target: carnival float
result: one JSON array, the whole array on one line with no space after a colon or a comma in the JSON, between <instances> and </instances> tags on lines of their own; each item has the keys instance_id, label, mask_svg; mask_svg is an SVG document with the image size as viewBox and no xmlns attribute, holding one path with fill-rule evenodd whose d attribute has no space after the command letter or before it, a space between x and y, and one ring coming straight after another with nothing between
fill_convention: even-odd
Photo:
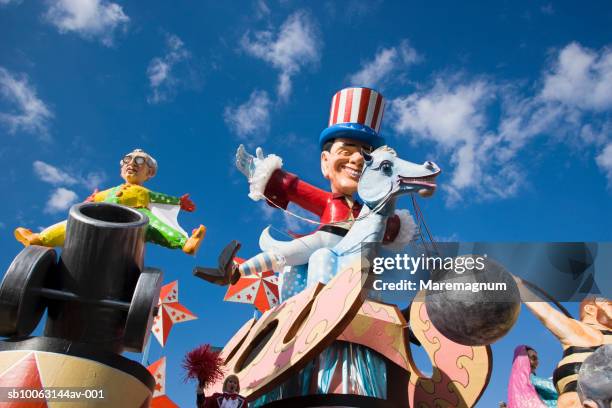
<instances>
[{"instance_id":1,"label":"carnival float","mask_svg":"<svg viewBox=\"0 0 612 408\"><path fill-rule=\"evenodd\" d=\"M507 334L518 318L522 298L537 296L533 284L514 277L497 261L486 258L479 272L436 268L425 271L433 281L467 284L503 282L507 289L500 293L420 290L407 307L385 301L373 291L373 259L411 247L416 253L439 254L416 199L432 197L441 168L429 160L419 165L400 157L379 133L385 105L383 96L372 89L354 87L341 90L333 96L329 122L319 138L322 174L330 183L330 192L313 186L284 170L282 158L258 148L253 156L241 145L236 153L236 165L249 183L249 197L314 225L315 232L278 241L267 228L260 234L261 253L243 259L237 239L222 249L215 267L195 266L194 275L212 284L229 286L224 300L249 304L261 313L246 321L220 350L204 344L185 355L186 376L198 383L197 406L206 407L474 407L488 385L493 364L490 345ZM162 271L144 266L145 241L194 254L206 231L201 225L189 237L176 222L177 210L193 211L195 207L187 195L178 198L148 191L141 185L157 172L157 163L148 154L136 149L120 162L124 184L91 196L85 203L72 206L67 221L36 234L19 227L14 234L26 247L14 258L0 285L0 334L8 338L0 343L0 386L43 389L51 387L85 387L114 390L102 404L111 407L176 407L166 394L164 357L147 367L120 354L127 350L147 355L151 332L163 347L174 324L195 319L195 314L179 303L177 281L162 285ZM598 310L611 302L599 299L584 303L580 323L549 305L546 300L527 304L547 327L563 321L566 332L556 332L566 352L555 380L567 403L561 407L579 407L578 391L595 402L610 371L600 367L604 351L593 354L602 344L610 343L611 332L594 327ZM422 346L434 369L429 376L418 369L412 350ZM525 346L517 350L517 375L529 376ZM411 196L412 212L396 209L400 196ZM291 212L287 205L292 202L314 215L311 219ZM39 401L27 406L74 406L67 402ZM46 312L46 323L42 336L30 336ZM463 266L479 254L454 254ZM589 334L576 343L576 324ZM100 401L89 400L78 406L101 406ZM63 246L59 259L53 246Z\"/></svg>"}]
</instances>

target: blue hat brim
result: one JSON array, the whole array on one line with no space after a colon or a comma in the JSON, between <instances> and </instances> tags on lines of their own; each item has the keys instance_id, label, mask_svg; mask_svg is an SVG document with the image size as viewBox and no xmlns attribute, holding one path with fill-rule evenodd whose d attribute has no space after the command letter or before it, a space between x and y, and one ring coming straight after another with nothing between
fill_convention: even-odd
<instances>
[{"instance_id":1,"label":"blue hat brim","mask_svg":"<svg viewBox=\"0 0 612 408\"><path fill-rule=\"evenodd\" d=\"M356 140L367 144L375 148L382 147L385 143L385 139L369 127L358 123L341 123L328 127L321 132L319 140L320 148L322 149L325 143L330 140L340 138L344 138Z\"/></svg>"}]
</instances>

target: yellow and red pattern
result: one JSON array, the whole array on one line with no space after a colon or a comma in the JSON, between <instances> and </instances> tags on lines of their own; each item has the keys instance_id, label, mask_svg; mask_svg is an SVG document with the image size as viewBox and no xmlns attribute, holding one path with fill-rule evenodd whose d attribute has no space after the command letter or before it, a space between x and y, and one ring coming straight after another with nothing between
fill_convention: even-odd
<instances>
[{"instance_id":1,"label":"yellow and red pattern","mask_svg":"<svg viewBox=\"0 0 612 408\"><path fill-rule=\"evenodd\" d=\"M485 389L489 381L492 368L491 351L489 346L466 346L458 344L443 336L434 326L428 316L424 301L414 301L411 306L410 313L410 321L413 332L420 342L431 360L433 368L433 372L431 377L426 376L420 372L411 357L410 364L409 400L411 407L432 408L442 407L463 408L475 406Z\"/></svg>"},{"instance_id":2,"label":"yellow and red pattern","mask_svg":"<svg viewBox=\"0 0 612 408\"><path fill-rule=\"evenodd\" d=\"M161 288L158 305L159 309L157 314L154 318L152 329L154 335L163 348L166 344L169 333L174 324L197 319L197 316L178 302L178 281L174 281Z\"/></svg>"},{"instance_id":3,"label":"yellow and red pattern","mask_svg":"<svg viewBox=\"0 0 612 408\"><path fill-rule=\"evenodd\" d=\"M386 304L381 303L371 300L366 300L361 307L357 314L337 339L366 346L376 351L406 370L408 370L409 360L408 351L406 347L405 330L407 324L403 316L396 305Z\"/></svg>"}]
</instances>

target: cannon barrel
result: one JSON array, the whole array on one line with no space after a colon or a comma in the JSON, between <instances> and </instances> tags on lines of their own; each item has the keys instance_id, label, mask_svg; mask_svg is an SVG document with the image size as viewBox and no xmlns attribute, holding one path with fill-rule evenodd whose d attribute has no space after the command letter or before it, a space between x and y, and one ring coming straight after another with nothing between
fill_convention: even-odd
<instances>
[{"instance_id":1,"label":"cannon barrel","mask_svg":"<svg viewBox=\"0 0 612 408\"><path fill-rule=\"evenodd\" d=\"M75 299L65 299L61 301L50 301L48 305L48 317L44 332L45 336L61 338L77 342L91 344L108 351L121 352L126 318L125 310L111 307L103 302L80 302L77 298L94 299L130 303L137 283L143 267L146 229L148 220L146 216L131 208L107 203L81 203L70 208L65 241L56 272L50 275L47 288L65 291L76 295Z\"/></svg>"}]
</instances>

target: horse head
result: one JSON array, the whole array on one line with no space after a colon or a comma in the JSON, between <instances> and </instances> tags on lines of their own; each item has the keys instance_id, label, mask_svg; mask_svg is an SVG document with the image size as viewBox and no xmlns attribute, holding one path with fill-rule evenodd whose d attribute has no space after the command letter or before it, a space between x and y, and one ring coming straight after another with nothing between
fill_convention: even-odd
<instances>
[{"instance_id":1,"label":"horse head","mask_svg":"<svg viewBox=\"0 0 612 408\"><path fill-rule=\"evenodd\" d=\"M420 165L399 158L394 150L386 145L377 149L370 154L363 152L365 164L358 186L358 195L371 210L381 205L383 206L388 202L401 195L414 192L427 197L432 194L436 187L435 179L440 172L440 168L435 163L428 161Z\"/></svg>"}]
</instances>

